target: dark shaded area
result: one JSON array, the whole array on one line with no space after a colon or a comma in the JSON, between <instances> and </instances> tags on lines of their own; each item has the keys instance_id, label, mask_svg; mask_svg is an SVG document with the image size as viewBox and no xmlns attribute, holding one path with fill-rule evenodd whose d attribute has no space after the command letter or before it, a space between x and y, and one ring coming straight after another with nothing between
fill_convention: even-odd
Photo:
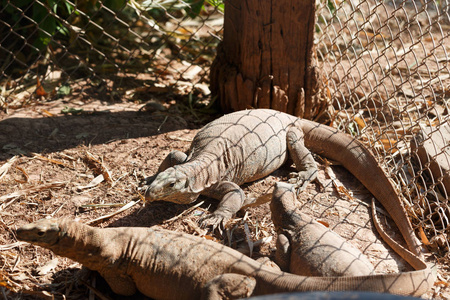
<instances>
[{"instance_id":1,"label":"dark shaded area","mask_svg":"<svg viewBox=\"0 0 450 300\"><path fill-rule=\"evenodd\" d=\"M152 136L174 130L182 129L187 127L187 123L180 118L162 113L131 112L127 111L124 112L99 112L85 113L81 115L67 115L44 118L9 118L0 121L0 160L5 160L17 154L42 153L56 152L82 145L102 144L117 140Z\"/></svg>"}]
</instances>

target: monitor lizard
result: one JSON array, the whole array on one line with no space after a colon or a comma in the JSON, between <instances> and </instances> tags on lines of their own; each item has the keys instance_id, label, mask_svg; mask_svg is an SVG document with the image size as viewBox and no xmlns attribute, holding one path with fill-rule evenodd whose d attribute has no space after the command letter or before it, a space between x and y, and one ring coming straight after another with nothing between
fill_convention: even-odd
<instances>
[{"instance_id":1,"label":"monitor lizard","mask_svg":"<svg viewBox=\"0 0 450 300\"><path fill-rule=\"evenodd\" d=\"M200 194L219 200L218 208L211 214L203 218L203 224L216 226L232 217L241 207L249 202L239 185L256 180L268 175L283 165L290 156L299 172L296 177L297 185L303 187L317 177L317 166L310 151L314 152L339 162L355 176L376 198L390 214L405 240L410 251L421 256L422 246L415 234L397 191L384 172L373 155L362 143L351 136L341 132L334 128L277 111L268 109L252 109L227 114L205 125L196 135L187 154L180 151L173 151L164 159L155 175L148 178L143 188L146 201L152 202L162 200L182 204L194 202Z\"/></svg>"},{"instance_id":2,"label":"monitor lizard","mask_svg":"<svg viewBox=\"0 0 450 300\"><path fill-rule=\"evenodd\" d=\"M403 295L420 295L426 292L430 286L429 277L419 281L409 273L377 275L351 277L312 277L295 275L268 267L233 249L213 241L185 233L166 230L155 227L136 227L97 228L68 219L44 219L22 226L16 230L16 238L50 249L55 253L72 259L81 263L89 269L98 271L115 293L130 296L139 291L145 295L154 299L227 299L244 298L248 296L297 291L363 291L386 292Z\"/></svg>"},{"instance_id":3,"label":"monitor lizard","mask_svg":"<svg viewBox=\"0 0 450 300\"><path fill-rule=\"evenodd\" d=\"M300 211L297 207L298 202L295 189L293 185L285 182L276 182L273 191L272 200L270 203L271 217L277 233L277 237L275 257L275 261L281 270L295 274L309 276L353 276L374 274L374 267L364 254L338 234L316 221L309 215Z\"/></svg>"},{"instance_id":4,"label":"monitor lizard","mask_svg":"<svg viewBox=\"0 0 450 300\"><path fill-rule=\"evenodd\" d=\"M370 263L361 252L352 246L341 237L323 225L313 220L311 216L301 212L297 207L296 191L293 185L282 182L276 182L272 199L270 204L272 220L278 234L275 261L282 270L301 275L338 275L358 274L358 272L369 272L373 270ZM436 270L427 265L424 261L393 240L382 228L376 215L375 203L372 199L372 218L375 226L384 241L398 254L413 267L415 271L400 274L407 274L412 282L425 282L431 289L436 279Z\"/></svg>"}]
</instances>

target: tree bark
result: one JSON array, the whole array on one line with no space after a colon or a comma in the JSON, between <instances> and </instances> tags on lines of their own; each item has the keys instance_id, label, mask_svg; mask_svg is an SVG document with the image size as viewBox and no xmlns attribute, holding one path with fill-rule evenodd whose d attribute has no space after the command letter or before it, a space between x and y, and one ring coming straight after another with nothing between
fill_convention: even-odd
<instances>
[{"instance_id":1,"label":"tree bark","mask_svg":"<svg viewBox=\"0 0 450 300\"><path fill-rule=\"evenodd\" d=\"M311 118L323 109L326 103L321 95L323 90L322 77L316 65L313 42L315 23L315 1L309 0L226 0L225 5L224 34L223 40L218 50L217 56L211 68L211 88L213 95L218 97L221 106L224 111L231 111L252 108L270 108L289 113L302 117Z\"/></svg>"}]
</instances>

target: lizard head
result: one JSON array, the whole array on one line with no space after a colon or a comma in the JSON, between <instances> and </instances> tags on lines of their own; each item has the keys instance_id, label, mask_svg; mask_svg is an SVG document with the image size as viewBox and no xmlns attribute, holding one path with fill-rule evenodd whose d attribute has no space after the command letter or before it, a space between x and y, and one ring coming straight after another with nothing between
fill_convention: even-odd
<instances>
[{"instance_id":1,"label":"lizard head","mask_svg":"<svg viewBox=\"0 0 450 300\"><path fill-rule=\"evenodd\" d=\"M41 220L25 225L17 229L16 232L17 238L20 240L32 243L38 245L46 247L51 246L57 243L60 237L62 231L56 219L41 219Z\"/></svg>"},{"instance_id":2,"label":"lizard head","mask_svg":"<svg viewBox=\"0 0 450 300\"><path fill-rule=\"evenodd\" d=\"M167 201L181 204L185 204L194 202L198 196L198 193L192 192L189 186L189 177L175 167L171 167L158 174L152 182L145 188L145 200L150 202L157 201Z\"/></svg>"}]
</instances>

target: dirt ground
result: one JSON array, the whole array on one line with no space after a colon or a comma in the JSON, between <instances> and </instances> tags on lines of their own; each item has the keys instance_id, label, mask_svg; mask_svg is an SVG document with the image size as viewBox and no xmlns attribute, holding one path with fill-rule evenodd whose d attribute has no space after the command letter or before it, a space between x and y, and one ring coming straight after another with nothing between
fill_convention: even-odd
<instances>
[{"instance_id":1,"label":"dirt ground","mask_svg":"<svg viewBox=\"0 0 450 300\"><path fill-rule=\"evenodd\" d=\"M95 226L159 226L196 235L209 235L221 242L250 255L249 245L244 230L244 224L248 225L254 246L252 257L273 256L275 245L275 235L268 204L250 208L240 212L227 226L226 234L210 233L199 227L197 222L202 214L215 208L216 204L213 200L201 197L195 204L187 205L159 202L144 204L138 190L139 183L142 179L155 173L161 161L172 149L187 150L198 128L216 116L212 115L198 119L170 100L164 103L166 110L151 109L140 112L142 104L126 103L104 103L97 101L86 103L70 103L71 109L83 108L83 113L63 114L62 110L69 104L64 99L12 111L7 115L0 112L0 166L11 163L9 170L5 173L0 172L0 249L1 257L0 286L3 299L125 299L112 293L100 276L80 272L81 265L68 259L57 256L45 249L18 241L14 235L14 228L45 217L68 217L86 222L106 217L91 224ZM339 195L326 175L324 169L325 162L319 158L320 166L319 182L310 183L305 192L300 195L299 203L303 210L328 225L365 253L374 265L378 273L388 273L409 270L408 266L380 240L374 229L369 215L368 204L371 196L363 186L341 166L332 167L338 179L353 194L351 198ZM286 167L264 179L244 187L248 195L259 196L267 193L275 181L286 180L293 167ZM449 299L450 293L443 278L438 277L438 285L424 298ZM399 238L389 218L380 214L381 219L392 236ZM92 180L102 173L109 174L110 178L95 185ZM202 201L202 205L183 214L187 209ZM111 217L106 216L120 210L124 211Z\"/></svg>"}]
</instances>

